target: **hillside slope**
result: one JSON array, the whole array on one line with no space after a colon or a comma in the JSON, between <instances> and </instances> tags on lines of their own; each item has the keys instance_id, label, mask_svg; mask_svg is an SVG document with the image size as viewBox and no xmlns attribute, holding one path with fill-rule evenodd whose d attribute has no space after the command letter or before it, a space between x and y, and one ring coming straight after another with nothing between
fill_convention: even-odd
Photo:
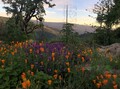
<instances>
[{"instance_id":1,"label":"hillside slope","mask_svg":"<svg viewBox=\"0 0 120 89\"><path fill-rule=\"evenodd\" d=\"M95 29L90 26L84 25L75 24L73 27L74 30L80 34L84 34L85 33L90 32L90 33L95 31ZM48 27L51 27L56 29L61 30L64 23L52 22L44 22L44 25Z\"/></svg>"},{"instance_id":2,"label":"hillside slope","mask_svg":"<svg viewBox=\"0 0 120 89\"><path fill-rule=\"evenodd\" d=\"M45 28L43 29L47 29L44 31L47 31L49 34L49 32L55 35L59 35L60 29L61 31L64 23L60 22L44 22ZM91 33L95 31L95 29L90 26L85 25L81 25L75 24L73 28L74 30L80 34L83 34L89 32ZM9 19L6 17L1 17L0 15L0 23L4 23ZM34 23L37 23L35 22L37 21L33 20Z\"/></svg>"}]
</instances>

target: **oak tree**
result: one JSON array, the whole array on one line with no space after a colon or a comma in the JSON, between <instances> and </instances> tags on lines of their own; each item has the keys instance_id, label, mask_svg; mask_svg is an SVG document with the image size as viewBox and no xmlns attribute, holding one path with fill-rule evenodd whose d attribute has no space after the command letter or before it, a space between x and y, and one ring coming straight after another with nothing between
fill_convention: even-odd
<instances>
[{"instance_id":1,"label":"oak tree","mask_svg":"<svg viewBox=\"0 0 120 89\"><path fill-rule=\"evenodd\" d=\"M20 27L22 31L24 31L26 35L30 33L34 30L35 27L31 28L28 28L29 23L28 25L29 21L30 23L31 18L35 17L36 19L40 21L42 20L41 15L45 15L45 10L44 5L46 4L50 7L56 6L54 5L56 4L51 4L51 1L53 0L3 0L1 1L5 4L7 4L7 6L4 6L5 11L6 9L7 14L12 14L12 18L13 17L15 18L15 22L17 26L19 24Z\"/></svg>"}]
</instances>

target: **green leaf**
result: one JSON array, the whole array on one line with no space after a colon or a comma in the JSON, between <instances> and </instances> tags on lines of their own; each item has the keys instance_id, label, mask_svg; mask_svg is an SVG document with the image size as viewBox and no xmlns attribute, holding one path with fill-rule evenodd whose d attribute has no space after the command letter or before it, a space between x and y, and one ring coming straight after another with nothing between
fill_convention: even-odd
<instances>
[{"instance_id":1,"label":"green leaf","mask_svg":"<svg viewBox=\"0 0 120 89\"><path fill-rule=\"evenodd\" d=\"M3 76L2 73L1 75L0 73L0 80Z\"/></svg>"}]
</instances>

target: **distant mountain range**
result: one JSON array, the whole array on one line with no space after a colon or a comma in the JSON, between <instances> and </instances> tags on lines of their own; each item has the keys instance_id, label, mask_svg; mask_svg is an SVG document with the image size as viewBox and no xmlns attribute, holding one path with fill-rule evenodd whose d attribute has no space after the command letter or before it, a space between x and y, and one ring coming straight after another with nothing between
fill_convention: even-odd
<instances>
[{"instance_id":1,"label":"distant mountain range","mask_svg":"<svg viewBox=\"0 0 120 89\"><path fill-rule=\"evenodd\" d=\"M95 30L96 29L90 26L84 25L74 24L73 29L80 34L83 34L89 32L89 33L93 33ZM58 31L62 29L64 23L60 22L62 23L58 22L44 22L44 25L51 28L55 29L59 30Z\"/></svg>"},{"instance_id":2,"label":"distant mountain range","mask_svg":"<svg viewBox=\"0 0 120 89\"><path fill-rule=\"evenodd\" d=\"M65 23L59 22L44 22L45 28L45 32L46 30L49 34L49 32L54 34L55 36L55 34L58 35L60 30L62 30L63 24ZM95 30L96 29L90 26L86 25L84 25L74 24L73 29L80 34L83 34L89 32L89 33L93 33ZM0 22L5 22L9 19L6 17L1 17L0 15ZM38 23L34 20L31 20L35 23Z\"/></svg>"}]
</instances>

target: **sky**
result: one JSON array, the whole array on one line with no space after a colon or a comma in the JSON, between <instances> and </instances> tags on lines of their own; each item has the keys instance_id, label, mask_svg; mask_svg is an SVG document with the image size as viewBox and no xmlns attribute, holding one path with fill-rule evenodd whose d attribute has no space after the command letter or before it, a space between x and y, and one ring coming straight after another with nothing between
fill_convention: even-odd
<instances>
[{"instance_id":1,"label":"sky","mask_svg":"<svg viewBox=\"0 0 120 89\"><path fill-rule=\"evenodd\" d=\"M86 25L96 24L96 21L94 17L96 17L96 13L95 15L92 11L93 7L94 9L94 4L95 4L100 0L54 0L50 3L56 4L57 5L52 8L50 8L46 5L45 4L46 15L44 17L46 22L65 22L66 13L65 12L67 4L68 6L68 22L77 24ZM10 15L7 16L5 10L3 9L4 3L3 5L2 1L0 1L0 16L8 17L12 16ZM89 17L90 14L93 17Z\"/></svg>"}]
</instances>

